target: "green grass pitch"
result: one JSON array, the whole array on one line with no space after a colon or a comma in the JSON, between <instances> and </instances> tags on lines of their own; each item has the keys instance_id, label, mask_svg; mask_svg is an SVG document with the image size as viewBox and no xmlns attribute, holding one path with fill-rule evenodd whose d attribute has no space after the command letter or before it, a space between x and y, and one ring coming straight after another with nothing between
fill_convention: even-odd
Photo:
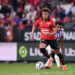
<instances>
[{"instance_id":1,"label":"green grass pitch","mask_svg":"<svg viewBox=\"0 0 75 75\"><path fill-rule=\"evenodd\" d=\"M36 70L35 65L36 64L32 64L20 63L6 64L0 63L0 75L75 75L75 64L67 64L67 70L65 71L57 69L56 65L54 64L52 68L53 69L48 69Z\"/></svg>"}]
</instances>

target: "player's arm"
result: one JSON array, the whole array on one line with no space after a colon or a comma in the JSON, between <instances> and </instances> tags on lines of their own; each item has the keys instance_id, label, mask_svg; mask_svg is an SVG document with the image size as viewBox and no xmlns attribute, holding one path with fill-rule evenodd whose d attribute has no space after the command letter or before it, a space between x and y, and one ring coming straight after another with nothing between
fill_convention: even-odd
<instances>
[{"instance_id":1,"label":"player's arm","mask_svg":"<svg viewBox=\"0 0 75 75\"><path fill-rule=\"evenodd\" d=\"M57 33L57 29L54 21L52 19L51 22L52 20L51 27L53 31L47 34L48 35L56 35Z\"/></svg>"},{"instance_id":2,"label":"player's arm","mask_svg":"<svg viewBox=\"0 0 75 75\"><path fill-rule=\"evenodd\" d=\"M57 30L56 26L52 26L53 32L47 33L47 35L53 35L57 34Z\"/></svg>"},{"instance_id":3,"label":"player's arm","mask_svg":"<svg viewBox=\"0 0 75 75\"><path fill-rule=\"evenodd\" d=\"M31 40L34 40L34 33L36 29L36 28L39 24L39 20L37 20L33 25L31 35Z\"/></svg>"},{"instance_id":4,"label":"player's arm","mask_svg":"<svg viewBox=\"0 0 75 75\"><path fill-rule=\"evenodd\" d=\"M57 34L57 30L56 26L52 26L53 30L54 31L50 33L50 35L54 35Z\"/></svg>"},{"instance_id":5,"label":"player's arm","mask_svg":"<svg viewBox=\"0 0 75 75\"><path fill-rule=\"evenodd\" d=\"M33 25L31 35L31 40L34 40L34 33L36 29L36 27L37 26Z\"/></svg>"},{"instance_id":6,"label":"player's arm","mask_svg":"<svg viewBox=\"0 0 75 75\"><path fill-rule=\"evenodd\" d=\"M61 49L64 50L64 39L63 34L60 39L61 43Z\"/></svg>"}]
</instances>

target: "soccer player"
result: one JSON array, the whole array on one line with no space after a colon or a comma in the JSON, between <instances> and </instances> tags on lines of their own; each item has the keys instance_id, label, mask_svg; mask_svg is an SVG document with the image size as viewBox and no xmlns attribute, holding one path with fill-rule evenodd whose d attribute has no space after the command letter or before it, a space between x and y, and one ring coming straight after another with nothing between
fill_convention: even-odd
<instances>
[{"instance_id":1,"label":"soccer player","mask_svg":"<svg viewBox=\"0 0 75 75\"><path fill-rule=\"evenodd\" d=\"M46 48L49 44L51 47L53 52L58 55L61 62L63 66L63 70L66 70L66 67L64 59L62 54L61 54L59 49L58 46L56 39L56 35L57 31L54 21L51 19L49 19L49 12L50 12L49 8L45 7L41 9L42 14L42 18L39 19L33 24L31 36L31 40L34 40L34 33L37 26L41 27L40 28L41 34L40 47L39 45L40 49L40 51L44 54L42 55L46 56L49 60L50 56L46 50Z\"/></svg>"},{"instance_id":2,"label":"soccer player","mask_svg":"<svg viewBox=\"0 0 75 75\"><path fill-rule=\"evenodd\" d=\"M59 41L60 39L61 45L61 49L64 50L64 36L63 38L64 28L63 30L62 24L57 24L57 35L56 33L57 41Z\"/></svg>"},{"instance_id":3,"label":"soccer player","mask_svg":"<svg viewBox=\"0 0 75 75\"><path fill-rule=\"evenodd\" d=\"M57 34L56 34L56 37L58 42L60 40L61 43L61 48L60 48L60 51L62 53L62 50L64 50L63 42L64 43L64 38L63 38L64 29L62 28L62 24L57 24ZM59 57L56 54L54 56L58 69L61 69L62 68L60 63ZM46 49L50 55L52 53L52 50L50 46L49 46ZM48 66L49 65L49 60L47 60L47 62L46 62L45 66ZM52 63L53 62L53 58L52 59L50 59L51 62L50 63L52 65L53 63ZM52 66L51 67L52 67Z\"/></svg>"}]
</instances>

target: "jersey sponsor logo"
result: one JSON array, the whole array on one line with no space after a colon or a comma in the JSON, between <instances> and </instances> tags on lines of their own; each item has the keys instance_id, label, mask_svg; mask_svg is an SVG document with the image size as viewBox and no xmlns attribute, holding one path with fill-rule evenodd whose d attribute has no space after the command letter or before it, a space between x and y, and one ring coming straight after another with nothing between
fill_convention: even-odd
<instances>
[{"instance_id":1,"label":"jersey sponsor logo","mask_svg":"<svg viewBox=\"0 0 75 75\"><path fill-rule=\"evenodd\" d=\"M50 25L52 23L50 22L46 24Z\"/></svg>"},{"instance_id":2,"label":"jersey sponsor logo","mask_svg":"<svg viewBox=\"0 0 75 75\"><path fill-rule=\"evenodd\" d=\"M42 33L49 33L49 29L42 29Z\"/></svg>"}]
</instances>

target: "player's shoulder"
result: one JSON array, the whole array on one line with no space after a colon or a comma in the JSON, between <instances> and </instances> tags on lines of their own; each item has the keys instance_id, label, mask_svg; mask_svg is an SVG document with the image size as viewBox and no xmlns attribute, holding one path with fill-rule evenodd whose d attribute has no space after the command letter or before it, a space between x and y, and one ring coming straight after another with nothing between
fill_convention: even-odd
<instances>
[{"instance_id":1,"label":"player's shoulder","mask_svg":"<svg viewBox=\"0 0 75 75\"><path fill-rule=\"evenodd\" d=\"M42 21L41 17L40 19L35 20L39 22Z\"/></svg>"},{"instance_id":2,"label":"player's shoulder","mask_svg":"<svg viewBox=\"0 0 75 75\"><path fill-rule=\"evenodd\" d=\"M43 19L39 19L35 21L33 25L37 25L36 26L40 25L40 23L42 20Z\"/></svg>"},{"instance_id":3,"label":"player's shoulder","mask_svg":"<svg viewBox=\"0 0 75 75\"><path fill-rule=\"evenodd\" d=\"M55 22L52 18L48 19L52 22Z\"/></svg>"},{"instance_id":4,"label":"player's shoulder","mask_svg":"<svg viewBox=\"0 0 75 75\"><path fill-rule=\"evenodd\" d=\"M49 20L51 24L51 26L55 26L55 24L54 20L50 18Z\"/></svg>"}]
</instances>

